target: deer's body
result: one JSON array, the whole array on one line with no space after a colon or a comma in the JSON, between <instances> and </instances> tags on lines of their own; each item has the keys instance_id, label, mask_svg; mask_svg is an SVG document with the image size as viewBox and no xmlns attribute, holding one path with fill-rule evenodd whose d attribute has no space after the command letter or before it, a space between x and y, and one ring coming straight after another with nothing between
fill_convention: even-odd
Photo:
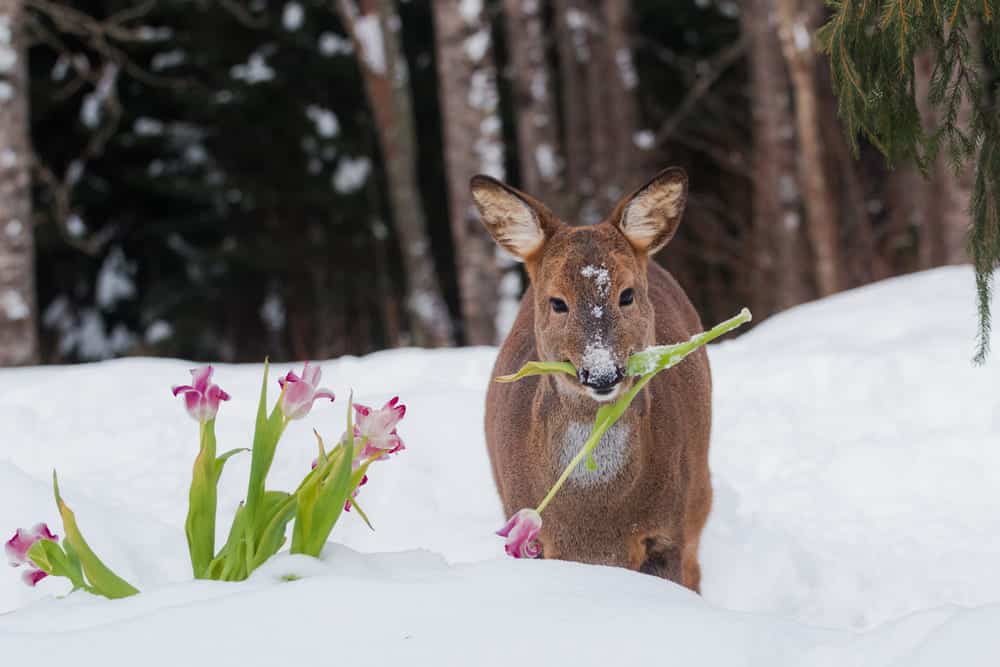
<instances>
[{"instance_id":1,"label":"deer's body","mask_svg":"<svg viewBox=\"0 0 1000 667\"><path fill-rule=\"evenodd\" d=\"M632 380L621 376L628 355L649 345L680 342L703 330L696 312L673 276L645 257L666 242L672 233L645 246L635 238L636 220L628 227L628 203L648 194L641 188L602 225L574 228L545 218L552 214L524 194L512 191L533 209L545 236L543 246L523 255L534 285L524 295L517 319L500 350L492 376L513 373L530 360L570 360L580 373L579 383L566 375L531 377L512 384L490 383L487 395L486 440L494 477L507 517L522 508L536 506L589 435L601 400L611 400ZM712 493L707 459L711 421L711 379L707 354L701 349L674 368L655 377L595 450L596 471L581 465L546 510L539 539L544 557L625 567L654 574L699 590L698 543L711 506ZM489 229L490 202L477 200ZM678 222L683 199L672 217ZM505 248L503 234L491 230ZM620 369L613 378L608 368ZM635 292L626 300L625 290Z\"/></svg>"}]
</instances>

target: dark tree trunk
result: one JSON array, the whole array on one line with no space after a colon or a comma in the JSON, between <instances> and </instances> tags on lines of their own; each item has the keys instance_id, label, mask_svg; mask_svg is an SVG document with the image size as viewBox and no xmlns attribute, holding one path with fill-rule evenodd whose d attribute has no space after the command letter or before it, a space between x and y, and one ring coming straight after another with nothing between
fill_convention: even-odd
<instances>
[{"instance_id":1,"label":"dark tree trunk","mask_svg":"<svg viewBox=\"0 0 1000 667\"><path fill-rule=\"evenodd\" d=\"M799 145L798 169L808 218L806 228L813 254L814 269L813 274L819 296L827 296L842 289L839 231L837 221L836 205L824 169L826 163L821 126L820 104L816 82L816 54L812 40L812 34L816 27L820 5L807 2L805 7L799 0L777 0L777 8L780 24L779 34L782 52L788 67L794 92L796 125Z\"/></svg>"},{"instance_id":2,"label":"dark tree trunk","mask_svg":"<svg viewBox=\"0 0 1000 667\"><path fill-rule=\"evenodd\" d=\"M780 49L772 0L749 0L744 6L742 14L743 30L748 35L753 127L753 209L750 242L754 269L752 302L755 314L765 316L800 303L808 298L801 261L801 202L796 171L795 125L791 107L790 84Z\"/></svg>"},{"instance_id":3,"label":"dark tree trunk","mask_svg":"<svg viewBox=\"0 0 1000 667\"><path fill-rule=\"evenodd\" d=\"M429 346L446 346L453 343L450 318L435 270L416 170L417 142L407 70L399 41L399 31L392 27L398 20L392 0L337 0L339 14L355 45L370 106L374 117L385 167L392 215L400 242L407 281L407 307L415 344Z\"/></svg>"}]
</instances>

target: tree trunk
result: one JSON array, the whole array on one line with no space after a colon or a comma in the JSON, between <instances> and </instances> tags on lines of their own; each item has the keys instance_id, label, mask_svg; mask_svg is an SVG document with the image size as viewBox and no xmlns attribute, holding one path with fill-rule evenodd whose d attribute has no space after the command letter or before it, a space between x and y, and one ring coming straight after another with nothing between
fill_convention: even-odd
<instances>
[{"instance_id":1,"label":"tree trunk","mask_svg":"<svg viewBox=\"0 0 1000 667\"><path fill-rule=\"evenodd\" d=\"M499 99L491 39L491 27L480 3L463 0L435 0L433 4L440 103L444 133L444 153L447 177L452 235L455 246L465 344L486 345L497 342L498 289L501 275L494 243L481 224L470 195L469 179L479 172L500 179L504 178L504 151L501 122L498 111Z\"/></svg>"},{"instance_id":2,"label":"tree trunk","mask_svg":"<svg viewBox=\"0 0 1000 667\"><path fill-rule=\"evenodd\" d=\"M399 30L392 27L399 22L392 0L338 0L337 5L341 19L350 34L358 56L368 99L374 117L385 167L391 209L407 275L407 306L415 344L428 346L445 346L453 343L449 314L435 271L416 171L417 142L407 70L399 40Z\"/></svg>"},{"instance_id":3,"label":"tree trunk","mask_svg":"<svg viewBox=\"0 0 1000 667\"><path fill-rule=\"evenodd\" d=\"M967 236L971 221L969 214L973 176L971 164L965 160L957 174L951 165L945 143L929 170L928 181L923 184L927 209L920 232L920 264L923 269L946 264L960 264L970 262L966 248ZM914 62L915 72L916 99L925 129L934 131L942 122L938 111L929 104L928 97L935 56L932 52L926 51L917 55ZM963 95L958 111L957 124L963 131L968 132L971 118L971 103L967 95Z\"/></svg>"},{"instance_id":4,"label":"tree trunk","mask_svg":"<svg viewBox=\"0 0 1000 667\"><path fill-rule=\"evenodd\" d=\"M0 366L32 364L38 362L37 311L35 289L33 229L31 215L31 193L30 166L33 158L30 146L28 97L27 60L22 27L23 7L21 0L0 0L0 21L5 29L0 28L0 58L6 64L0 72Z\"/></svg>"},{"instance_id":5,"label":"tree trunk","mask_svg":"<svg viewBox=\"0 0 1000 667\"><path fill-rule=\"evenodd\" d=\"M506 33L512 73L513 101L522 189L539 199L559 215L570 214L564 202L562 174L566 161L559 138L560 120L554 89L555 78L550 70L546 49L545 21L538 1L505 0Z\"/></svg>"},{"instance_id":6,"label":"tree trunk","mask_svg":"<svg viewBox=\"0 0 1000 667\"><path fill-rule=\"evenodd\" d=\"M788 67L794 91L796 124L800 151L798 164L807 217L807 230L814 257L814 278L819 296L826 296L841 290L841 270L836 205L824 170L825 160L815 73L816 57L812 42L819 4L804 9L798 0L777 0L781 49Z\"/></svg>"},{"instance_id":7,"label":"tree trunk","mask_svg":"<svg viewBox=\"0 0 1000 667\"><path fill-rule=\"evenodd\" d=\"M801 259L801 200L796 177L796 151L794 121L791 109L790 85L781 54L773 18L772 0L749 0L742 10L742 28L749 40L749 60L752 97L753 143L753 200L751 238L753 272L752 287L754 313L762 317L805 301L808 296L804 283Z\"/></svg>"},{"instance_id":8,"label":"tree trunk","mask_svg":"<svg viewBox=\"0 0 1000 667\"><path fill-rule=\"evenodd\" d=\"M630 49L629 3L616 0L558 0L555 4L565 140L567 189L575 201L569 206L575 217L586 225L598 222L611 211L623 193L641 184L640 164L635 139L638 129L638 115L635 95L638 83Z\"/></svg>"},{"instance_id":9,"label":"tree trunk","mask_svg":"<svg viewBox=\"0 0 1000 667\"><path fill-rule=\"evenodd\" d=\"M566 191L565 210L556 212L572 223L593 224L601 220L594 194L598 186L593 179L592 168L596 160L591 139L592 128L591 107L588 91L588 69L593 66L594 54L593 34L596 17L587 0L555 0L555 17L563 116Z\"/></svg>"},{"instance_id":10,"label":"tree trunk","mask_svg":"<svg viewBox=\"0 0 1000 667\"><path fill-rule=\"evenodd\" d=\"M601 190L604 200L603 214L608 214L624 194L638 187L654 174L643 174L642 153L635 142L639 127L639 113L637 101L638 76L633 59L631 43L632 26L631 3L618 0L603 0L604 45L602 50L605 74L603 80L596 82L598 89L603 93L602 106L597 107L598 112L603 109L608 113L600 125L606 132L605 146L608 163L606 180Z\"/></svg>"}]
</instances>

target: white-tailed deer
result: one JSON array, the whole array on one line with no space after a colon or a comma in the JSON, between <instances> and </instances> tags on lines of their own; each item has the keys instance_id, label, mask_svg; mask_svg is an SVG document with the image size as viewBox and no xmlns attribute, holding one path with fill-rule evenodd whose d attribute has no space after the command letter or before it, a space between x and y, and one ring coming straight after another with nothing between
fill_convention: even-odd
<instances>
[{"instance_id":1,"label":"white-tailed deer","mask_svg":"<svg viewBox=\"0 0 1000 667\"><path fill-rule=\"evenodd\" d=\"M608 219L595 226L572 227L562 222L539 201L493 179L478 175L471 180L472 195L486 228L500 246L525 262L531 282L510 333L500 349L492 376L513 373L529 360L570 361L578 371L577 379L563 373L529 378L513 384L489 383L486 410L486 441L496 484L507 516L538 503L590 434L599 402L613 400L633 381L623 373L628 356L651 345L678 342L702 331L700 320L684 292L671 275L648 258L668 243L678 227L686 202L687 178L682 169L670 168L622 200ZM711 424L711 378L707 355L702 348L675 368L656 376L595 450L596 471L580 466L545 512L540 539L543 557L625 567L661 576L699 591L699 537L710 510L712 493L707 459Z\"/></svg>"}]
</instances>

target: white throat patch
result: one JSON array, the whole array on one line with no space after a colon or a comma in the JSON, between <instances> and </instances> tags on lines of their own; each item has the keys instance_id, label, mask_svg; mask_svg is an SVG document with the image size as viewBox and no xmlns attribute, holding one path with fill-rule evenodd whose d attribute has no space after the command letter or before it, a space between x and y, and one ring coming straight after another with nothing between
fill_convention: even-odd
<instances>
[{"instance_id":1,"label":"white throat patch","mask_svg":"<svg viewBox=\"0 0 1000 667\"><path fill-rule=\"evenodd\" d=\"M604 435L593 453L597 466L595 470L589 470L585 463L581 463L570 475L569 481L585 486L590 486L611 481L619 475L627 462L629 438L629 429L627 425L617 422ZM565 468L579 451L592 431L592 424L579 422L570 422L564 435L559 453L559 469Z\"/></svg>"}]
</instances>

